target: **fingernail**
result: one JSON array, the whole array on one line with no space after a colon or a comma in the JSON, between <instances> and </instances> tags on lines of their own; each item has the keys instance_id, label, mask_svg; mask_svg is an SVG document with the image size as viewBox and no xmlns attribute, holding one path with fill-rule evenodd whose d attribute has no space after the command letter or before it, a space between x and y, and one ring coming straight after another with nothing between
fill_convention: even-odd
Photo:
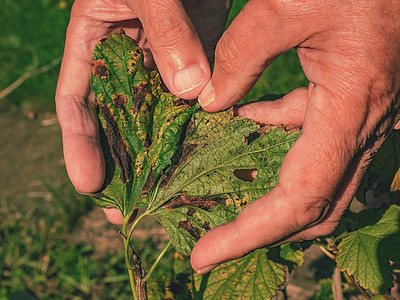
<instances>
[{"instance_id":1,"label":"fingernail","mask_svg":"<svg viewBox=\"0 0 400 300\"><path fill-rule=\"evenodd\" d=\"M197 274L202 275L203 275L209 272L219 266L219 264L212 264L214 265L210 265L200 269L196 271Z\"/></svg>"},{"instance_id":2,"label":"fingernail","mask_svg":"<svg viewBox=\"0 0 400 300\"><path fill-rule=\"evenodd\" d=\"M87 196L92 195L92 193L87 193L81 192L75 188L76 192L80 194L80 195Z\"/></svg>"},{"instance_id":3,"label":"fingernail","mask_svg":"<svg viewBox=\"0 0 400 300\"><path fill-rule=\"evenodd\" d=\"M182 94L190 91L200 86L202 83L205 77L205 73L202 68L196 65L187 68L176 73L174 79L174 86L178 94Z\"/></svg>"},{"instance_id":4,"label":"fingernail","mask_svg":"<svg viewBox=\"0 0 400 300\"><path fill-rule=\"evenodd\" d=\"M198 97L198 101L199 103L203 108L207 106L212 103L215 99L215 90L213 86L212 85L211 80L204 88L203 90Z\"/></svg>"}]
</instances>

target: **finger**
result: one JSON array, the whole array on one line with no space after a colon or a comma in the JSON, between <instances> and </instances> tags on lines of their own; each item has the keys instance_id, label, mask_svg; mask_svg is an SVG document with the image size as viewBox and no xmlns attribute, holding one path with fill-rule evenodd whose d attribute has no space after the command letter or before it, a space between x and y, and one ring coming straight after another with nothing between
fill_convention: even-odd
<instances>
[{"instance_id":1,"label":"finger","mask_svg":"<svg viewBox=\"0 0 400 300\"><path fill-rule=\"evenodd\" d=\"M235 113L245 118L254 120L256 122L261 125L266 125L268 124L279 125L301 127L303 123L306 108L308 101L308 90L305 88L299 88L279 99L272 101L263 101L245 104L235 108Z\"/></svg>"},{"instance_id":2,"label":"finger","mask_svg":"<svg viewBox=\"0 0 400 300\"><path fill-rule=\"evenodd\" d=\"M265 1L251 0L243 9L224 33L218 43L216 48L214 72L210 81L199 96L199 104L208 111L218 111L233 105L242 99L250 90L264 70L275 58L304 41L316 29L308 28L310 15L302 10L289 6L295 3L272 1L273 5Z\"/></svg>"},{"instance_id":3,"label":"finger","mask_svg":"<svg viewBox=\"0 0 400 300\"><path fill-rule=\"evenodd\" d=\"M114 208L103 208L103 210L106 216L108 221L113 224L118 225L123 225L123 218L122 214L118 209ZM132 223L135 219L138 213L138 211L139 210L135 209L129 218L128 223Z\"/></svg>"},{"instance_id":4,"label":"finger","mask_svg":"<svg viewBox=\"0 0 400 300\"><path fill-rule=\"evenodd\" d=\"M67 32L66 44L57 87L56 96L56 106L58 118L62 132L64 156L68 174L73 184L78 191L82 193L89 193L97 191L103 184L105 169L105 164L99 140L99 135L96 109L96 105L94 99L89 100L90 89L89 85L91 70L91 45L84 44L82 32L87 29L83 23L75 22L70 25Z\"/></svg>"},{"instance_id":5,"label":"finger","mask_svg":"<svg viewBox=\"0 0 400 300\"><path fill-rule=\"evenodd\" d=\"M113 224L118 225L122 225L123 223L123 217L121 213L118 209L114 208L103 208L103 210L106 215L108 221Z\"/></svg>"},{"instance_id":6,"label":"finger","mask_svg":"<svg viewBox=\"0 0 400 300\"><path fill-rule=\"evenodd\" d=\"M165 83L171 92L185 99L195 99L203 88L211 76L209 64L200 40L191 22L182 5L181 1L177 0L151 1L152 0L138 1L128 0L127 3L137 14L142 24L148 40L155 61Z\"/></svg>"},{"instance_id":7,"label":"finger","mask_svg":"<svg viewBox=\"0 0 400 300\"><path fill-rule=\"evenodd\" d=\"M333 201L337 187L343 178L352 155L352 149L358 149L354 139L348 139L347 136L354 136L354 132L349 133L347 126L356 117L356 112L351 112L330 103L335 103L327 92L318 87L314 87L307 107L306 116L301 136L288 153L282 165L279 177L279 183L274 189L245 208L234 221L224 224L205 234L197 243L192 253L191 262L194 269L200 273L205 273L222 262L238 258L257 248L280 241L321 219L326 209ZM335 121L342 116L338 126ZM358 128L351 128L352 132Z\"/></svg>"}]
</instances>

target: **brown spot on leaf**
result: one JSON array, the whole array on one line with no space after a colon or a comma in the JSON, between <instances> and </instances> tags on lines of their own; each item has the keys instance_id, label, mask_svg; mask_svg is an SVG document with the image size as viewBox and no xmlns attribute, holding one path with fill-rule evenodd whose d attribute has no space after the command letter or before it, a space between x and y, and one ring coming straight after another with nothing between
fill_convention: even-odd
<instances>
[{"instance_id":1,"label":"brown spot on leaf","mask_svg":"<svg viewBox=\"0 0 400 300\"><path fill-rule=\"evenodd\" d=\"M178 228L182 228L186 230L191 236L197 240L201 239L200 238L200 234L198 228L194 227L190 221L191 220L186 220L184 221L180 221L178 224Z\"/></svg>"},{"instance_id":2,"label":"brown spot on leaf","mask_svg":"<svg viewBox=\"0 0 400 300\"><path fill-rule=\"evenodd\" d=\"M97 60L93 62L92 67L92 72L94 76L97 76L101 78L101 79L105 79L109 74L109 73L103 60Z\"/></svg>"},{"instance_id":3,"label":"brown spot on leaf","mask_svg":"<svg viewBox=\"0 0 400 300\"><path fill-rule=\"evenodd\" d=\"M211 230L211 226L209 222L205 221L203 225L202 224L202 228L206 230L207 231Z\"/></svg>"},{"instance_id":4,"label":"brown spot on leaf","mask_svg":"<svg viewBox=\"0 0 400 300\"><path fill-rule=\"evenodd\" d=\"M153 170L150 170L150 173L142 190L141 195L146 195L149 191L153 184Z\"/></svg>"},{"instance_id":5,"label":"brown spot on leaf","mask_svg":"<svg viewBox=\"0 0 400 300\"><path fill-rule=\"evenodd\" d=\"M180 98L175 98L177 99L173 100L173 106L179 106L186 105L186 101L184 99Z\"/></svg>"},{"instance_id":6,"label":"brown spot on leaf","mask_svg":"<svg viewBox=\"0 0 400 300\"><path fill-rule=\"evenodd\" d=\"M131 155L127 148L126 144L124 141L117 123L116 122L109 107L106 105L100 105L100 109L103 116L106 122L106 126L105 133L110 149L111 154L114 161L121 171L120 178L123 183L125 183L131 178L132 170L132 160Z\"/></svg>"},{"instance_id":7,"label":"brown spot on leaf","mask_svg":"<svg viewBox=\"0 0 400 300\"><path fill-rule=\"evenodd\" d=\"M164 206L164 208L168 209L172 209L184 206L191 206L199 208L208 211L212 209L214 207L219 204L226 204L225 200L221 198L214 197L213 199L192 196L180 195L173 198L167 202Z\"/></svg>"},{"instance_id":8,"label":"brown spot on leaf","mask_svg":"<svg viewBox=\"0 0 400 300\"><path fill-rule=\"evenodd\" d=\"M187 212L186 213L187 216L193 216L195 212L194 208L190 207L189 207Z\"/></svg>"},{"instance_id":9,"label":"brown spot on leaf","mask_svg":"<svg viewBox=\"0 0 400 300\"><path fill-rule=\"evenodd\" d=\"M104 43L107 42L108 38L109 37L103 37L105 38L100 39L100 43Z\"/></svg>"},{"instance_id":10,"label":"brown spot on leaf","mask_svg":"<svg viewBox=\"0 0 400 300\"><path fill-rule=\"evenodd\" d=\"M132 86L133 102L132 113L135 114L139 110L143 103L145 98L148 91L147 83L141 83L137 86Z\"/></svg>"},{"instance_id":11,"label":"brown spot on leaf","mask_svg":"<svg viewBox=\"0 0 400 300\"><path fill-rule=\"evenodd\" d=\"M114 106L117 108L121 109L126 105L128 101L128 97L126 95L120 94L118 95L117 95L113 98Z\"/></svg>"},{"instance_id":12,"label":"brown spot on leaf","mask_svg":"<svg viewBox=\"0 0 400 300\"><path fill-rule=\"evenodd\" d=\"M99 200L103 199L103 195L101 193L97 192L89 194L94 198Z\"/></svg>"}]
</instances>

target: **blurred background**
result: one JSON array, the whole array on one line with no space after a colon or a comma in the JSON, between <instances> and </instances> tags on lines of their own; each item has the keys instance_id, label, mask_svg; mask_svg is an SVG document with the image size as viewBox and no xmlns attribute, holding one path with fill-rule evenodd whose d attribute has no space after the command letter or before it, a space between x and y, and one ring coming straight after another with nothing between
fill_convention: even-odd
<instances>
[{"instance_id":1,"label":"blurred background","mask_svg":"<svg viewBox=\"0 0 400 300\"><path fill-rule=\"evenodd\" d=\"M109 224L100 209L94 206L89 199L76 193L67 176L62 153L61 135L55 113L54 96L72 0L0 0L0 26L2 33L0 40L0 249L0 299L130 299L130 290L123 260L122 243L118 234L119 227ZM276 60L263 75L255 87L246 98L253 100L268 94L285 94L298 87L307 85L307 80L301 70L296 53L294 49ZM184 259L171 252L158 271L149 287L149 299L187 299L187 284L191 269ZM327 266L315 273L315 262L321 258L311 253L310 265L293 278L301 278L301 285L293 281L289 293L296 295L293 299L330 299L318 296L319 283L324 284L323 278L331 276L332 266ZM145 266L154 260L155 249L162 248L167 238L164 231L156 224L150 222L135 231L134 240ZM178 261L187 265L187 274L177 273L172 263ZM236 0L233 6L230 19L231 21L246 1Z\"/></svg>"}]
</instances>

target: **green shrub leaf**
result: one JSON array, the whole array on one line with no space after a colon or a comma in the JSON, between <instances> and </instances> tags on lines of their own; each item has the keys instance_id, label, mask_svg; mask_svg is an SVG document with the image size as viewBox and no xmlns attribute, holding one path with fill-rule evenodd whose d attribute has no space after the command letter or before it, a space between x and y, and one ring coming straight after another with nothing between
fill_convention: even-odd
<instances>
[{"instance_id":1,"label":"green shrub leaf","mask_svg":"<svg viewBox=\"0 0 400 300\"><path fill-rule=\"evenodd\" d=\"M196 113L193 117L194 125L183 146L183 154L173 173L167 180L165 187L160 189L149 207L154 209L154 214L169 233L173 243L179 251L185 254L189 254L197 240L207 231L221 224L234 219L244 206L263 195L277 184L279 168L287 152L298 136L298 132L288 133L280 128L266 127L261 128L253 122L239 117L234 117L230 111L219 114L211 114L203 112Z\"/></svg>"},{"instance_id":2,"label":"green shrub leaf","mask_svg":"<svg viewBox=\"0 0 400 300\"><path fill-rule=\"evenodd\" d=\"M284 285L286 278L287 271L283 266L269 259L265 249L259 249L238 260L223 264L214 270L210 274L202 275L194 275L194 289L193 293L194 299L230 299L234 300L239 299L269 299L276 293L280 286Z\"/></svg>"},{"instance_id":3,"label":"green shrub leaf","mask_svg":"<svg viewBox=\"0 0 400 300\"><path fill-rule=\"evenodd\" d=\"M399 249L400 241L400 207L396 205L392 205L389 209L377 211L373 209L363 211L358 220L359 229L348 234L340 243L338 247L339 251L336 258L337 265L341 271L345 271L352 276L359 282L361 286L374 292L388 294L390 289L393 285L393 281L392 270L390 265L390 261L400 262L400 253Z\"/></svg>"}]
</instances>

